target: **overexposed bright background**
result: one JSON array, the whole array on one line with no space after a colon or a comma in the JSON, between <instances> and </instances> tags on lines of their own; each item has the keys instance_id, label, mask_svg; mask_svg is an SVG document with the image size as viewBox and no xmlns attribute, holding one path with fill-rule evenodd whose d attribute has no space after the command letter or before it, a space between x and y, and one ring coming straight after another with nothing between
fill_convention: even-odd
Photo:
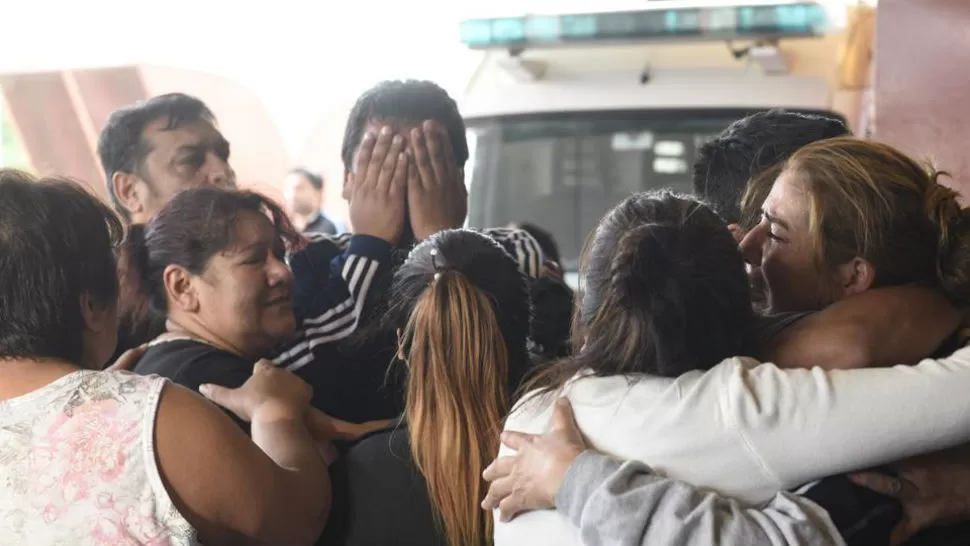
<instances>
[{"instance_id":1,"label":"overexposed bright background","mask_svg":"<svg viewBox=\"0 0 970 546\"><path fill-rule=\"evenodd\" d=\"M237 81L257 95L274 119L291 154L296 154L319 114L335 103L345 102L379 80L406 77L436 80L458 98L481 54L467 50L459 42L459 23L463 18L523 14L527 12L579 12L644 6L647 0L370 0L361 1L293 0L252 1L227 0L0 0L0 19L3 23L3 37L0 41L0 72L22 72L146 64L206 71ZM710 3L735 4L730 0L706 0Z\"/></svg>"}]
</instances>

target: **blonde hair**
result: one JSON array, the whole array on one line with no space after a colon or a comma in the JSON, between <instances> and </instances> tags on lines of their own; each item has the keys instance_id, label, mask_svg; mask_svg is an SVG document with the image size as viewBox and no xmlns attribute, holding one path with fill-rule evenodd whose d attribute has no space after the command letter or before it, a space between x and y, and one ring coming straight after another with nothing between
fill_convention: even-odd
<instances>
[{"instance_id":1,"label":"blonde hair","mask_svg":"<svg viewBox=\"0 0 970 546\"><path fill-rule=\"evenodd\" d=\"M785 166L785 162L779 162L752 176L747 183L740 204L740 215L739 226L746 232L751 230L761 221L762 207L776 180Z\"/></svg>"},{"instance_id":2,"label":"blonde hair","mask_svg":"<svg viewBox=\"0 0 970 546\"><path fill-rule=\"evenodd\" d=\"M821 265L836 266L858 256L870 261L876 272L876 286L896 285L914 282L937 281L954 299L963 300L970 294L970 251L964 212L959 205L957 192L939 183L939 178L948 174L920 163L887 144L850 137L841 137L816 142L799 149L787 162L784 170L797 177L809 194L809 229L816 251L816 261Z\"/></svg>"},{"instance_id":3,"label":"blonde hair","mask_svg":"<svg viewBox=\"0 0 970 546\"><path fill-rule=\"evenodd\" d=\"M496 316L496 310L487 293L475 286L463 273L453 270L439 272L415 304L402 336L403 347L409 367L405 415L408 422L413 460L426 481L428 493L436 516L451 546L483 545L492 543L492 515L478 505L488 489L481 475L487 464L497 455L503 419L509 409L509 351Z\"/></svg>"}]
</instances>

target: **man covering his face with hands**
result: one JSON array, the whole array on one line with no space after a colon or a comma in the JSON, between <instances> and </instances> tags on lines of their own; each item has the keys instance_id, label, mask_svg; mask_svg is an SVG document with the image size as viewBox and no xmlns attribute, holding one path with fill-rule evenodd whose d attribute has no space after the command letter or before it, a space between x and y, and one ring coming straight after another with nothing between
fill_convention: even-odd
<instances>
[{"instance_id":1,"label":"man covering his face with hands","mask_svg":"<svg viewBox=\"0 0 970 546\"><path fill-rule=\"evenodd\" d=\"M395 332L380 323L387 304L391 273L415 243L439 231L463 226L467 212L467 192L464 182L464 165L469 156L464 124L456 104L441 87L427 81L384 81L361 95L349 116L342 148L345 171L343 195L348 201L353 233L337 237L315 236L306 248L290 258L295 280L295 311L309 334L307 341L285 351L275 362L292 370L314 386L314 405L332 416L354 422L396 417L403 408L401 376L387 373L398 346ZM508 248L509 229L486 232Z\"/></svg>"}]
</instances>

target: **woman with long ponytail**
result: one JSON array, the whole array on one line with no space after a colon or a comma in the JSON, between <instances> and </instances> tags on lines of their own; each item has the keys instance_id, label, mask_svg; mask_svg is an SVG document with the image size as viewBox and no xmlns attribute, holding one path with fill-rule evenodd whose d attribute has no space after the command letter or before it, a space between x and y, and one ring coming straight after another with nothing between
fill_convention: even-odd
<instances>
[{"instance_id":1,"label":"woman with long ponytail","mask_svg":"<svg viewBox=\"0 0 970 546\"><path fill-rule=\"evenodd\" d=\"M487 236L466 230L443 231L417 246L395 276L392 303L388 319L394 321L399 333L399 359L407 365L406 408L401 421L393 428L364 439L332 467L336 500L324 544L410 544L454 546L489 545L492 541L492 515L479 508L488 486L481 474L498 451L503 420L510 408L511 397L528 369L529 300L526 277L506 250Z\"/></svg>"}]
</instances>

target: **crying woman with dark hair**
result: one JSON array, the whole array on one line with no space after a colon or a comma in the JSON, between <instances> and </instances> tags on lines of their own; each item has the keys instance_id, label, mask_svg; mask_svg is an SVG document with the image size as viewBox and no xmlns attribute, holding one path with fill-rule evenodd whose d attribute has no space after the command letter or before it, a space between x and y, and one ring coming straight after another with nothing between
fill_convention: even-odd
<instances>
[{"instance_id":1,"label":"crying woman with dark hair","mask_svg":"<svg viewBox=\"0 0 970 546\"><path fill-rule=\"evenodd\" d=\"M210 188L185 191L174 198L146 225L132 225L121 249L122 303L138 315L164 321L165 331L153 340L134 370L141 374L158 374L197 392L200 385L209 383L231 388L241 387L250 376L254 362L270 355L273 349L293 336L296 330L291 293L292 277L283 259L288 248L295 248L303 242L277 206L256 193Z\"/></svg>"},{"instance_id":2,"label":"crying woman with dark hair","mask_svg":"<svg viewBox=\"0 0 970 546\"><path fill-rule=\"evenodd\" d=\"M119 263L121 283L121 304L126 314L137 318L136 323L163 323L163 332L152 340L133 371L142 374L156 374L197 392L203 384L236 390L250 378L255 361L273 356L279 348L301 339L293 309L292 274L284 260L287 252L301 248L304 242L277 204L254 192L207 187L184 191L172 199L148 224L131 226L122 247ZM324 443L335 435L355 436L371 425L351 425L314 411L310 415L314 431ZM232 412L228 412L247 433L250 424Z\"/></svg>"},{"instance_id":3,"label":"crying woman with dark hair","mask_svg":"<svg viewBox=\"0 0 970 546\"><path fill-rule=\"evenodd\" d=\"M726 225L706 206L686 197L664 192L633 195L602 218L580 265L586 288L574 326L575 354L550 366L534 380L505 423L505 429L539 435L547 429L557 397L567 396L589 446L616 458L642 462L660 474L739 499L749 505L760 505L779 493L825 477L872 467L970 441L970 348L942 360L926 360L914 367L843 369L829 357L843 347L831 347L822 322L814 319L783 340L805 348L792 362L762 363L745 355L758 355L762 349L752 343L764 341L764 320L754 315L741 253ZM578 531L563 514L533 511L506 524L496 519L495 544L579 544ZM847 305L862 303L869 295L861 294L815 314L835 325ZM774 346L775 355L788 354Z\"/></svg>"}]
</instances>

